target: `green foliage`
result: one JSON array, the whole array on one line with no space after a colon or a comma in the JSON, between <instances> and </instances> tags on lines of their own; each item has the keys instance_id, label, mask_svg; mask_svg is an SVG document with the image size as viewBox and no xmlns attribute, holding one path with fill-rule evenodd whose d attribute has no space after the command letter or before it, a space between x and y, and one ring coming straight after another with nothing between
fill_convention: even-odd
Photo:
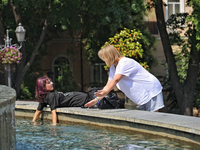
<instances>
[{"instance_id":1,"label":"green foliage","mask_svg":"<svg viewBox=\"0 0 200 150\"><path fill-rule=\"evenodd\" d=\"M114 37L115 34L118 33L125 28L130 29L135 29L142 32L140 44L142 45L144 52L143 58L143 62L147 61L150 66L155 65L155 60L151 52L154 50L155 39L150 33L144 23L144 15L146 12L146 7L143 0L135 0L131 1L125 0L126 1L118 0L120 1L112 0L104 0L102 1L92 1L94 2L89 1L85 3L86 4L82 6L86 8L88 7L87 11L81 11L82 26L84 31L82 36L84 45L87 52L88 59L93 63L99 61L97 62L101 62L97 55L100 48L106 42L109 37Z\"/></svg>"},{"instance_id":2,"label":"green foliage","mask_svg":"<svg viewBox=\"0 0 200 150\"><path fill-rule=\"evenodd\" d=\"M38 77L42 76L41 74L37 74L33 73L35 72L29 71L24 78L22 85L21 83L21 88L20 93L17 98L18 99L23 99L28 100L35 99L35 89L36 81Z\"/></svg>"},{"instance_id":3,"label":"green foliage","mask_svg":"<svg viewBox=\"0 0 200 150\"><path fill-rule=\"evenodd\" d=\"M21 91L19 96L18 99L22 99L29 100L34 99L34 94L33 93L29 91L29 87L24 85L24 81L21 85Z\"/></svg>"},{"instance_id":4,"label":"green foliage","mask_svg":"<svg viewBox=\"0 0 200 150\"><path fill-rule=\"evenodd\" d=\"M142 43L143 47L145 51L147 50L148 59L153 62L151 58L152 55L148 52L153 50L153 47L155 39L151 35L146 28L142 19L145 13L146 9L143 0L135 0L131 1L125 0L105 0L101 1L85 0L82 1L78 0L67 0L69 1L60 0L52 1L50 10L48 10L49 0L38 1L34 0L28 1L25 0L15 1L16 7L20 6L20 14L22 19L22 23L24 26L27 32L26 34L27 60L29 60L33 49L40 36L42 29L42 27L48 13L50 12L48 27L48 30L46 34L44 43L47 41L59 36L62 31L67 30L72 33L76 30L78 34L81 34L83 40L86 46L87 50L88 58L91 62L96 62L97 58L98 60L97 52L101 46L108 38L112 36L118 31L124 28L124 27L132 29L133 28L138 29L143 32L143 37L144 43ZM12 11L8 5L5 2L0 11L3 12L3 19L4 27L11 29L14 31L16 27L14 16ZM10 33L12 37L15 37L15 32ZM16 38L14 38L14 42L16 42Z\"/></svg>"},{"instance_id":5,"label":"green foliage","mask_svg":"<svg viewBox=\"0 0 200 150\"><path fill-rule=\"evenodd\" d=\"M199 108L200 108L200 78L198 78L196 86L194 96L195 94L195 100L193 106ZM200 72L199 75L197 76L200 76Z\"/></svg>"},{"instance_id":6,"label":"green foliage","mask_svg":"<svg viewBox=\"0 0 200 150\"><path fill-rule=\"evenodd\" d=\"M99 1L89 0L58 0L54 1L44 0L40 1L36 0L17 0L12 3L19 9L19 13L21 17L22 24L26 30L26 51L22 54L26 59L26 63L30 60L33 51L39 39L43 29L43 25L48 16L48 29L46 33L45 38L42 45L37 53L33 63L30 70L35 70L39 69L40 63L40 58L47 54L46 49L47 42L51 40L60 36L62 32L67 30L72 35L76 34L81 36L81 42L84 44L88 58L92 63L102 61L97 57L97 52L101 46L105 43L108 38L114 36L118 32L124 28L132 29L136 29L142 33L140 44L141 44L144 51L141 63L142 62L147 62L149 66L153 65L155 61L154 57L152 56L152 52L154 49L155 39L149 32L144 23L143 19L146 12L146 8L143 0L103 0ZM12 43L17 43L17 39L15 37L15 32L16 24L12 9L9 4L10 1L4 0L2 4L0 4L0 9L2 16L2 21L5 29L9 29L10 35L13 39ZM49 7L49 2L51 2L51 7ZM35 66L38 69L34 69Z\"/></svg>"},{"instance_id":7,"label":"green foliage","mask_svg":"<svg viewBox=\"0 0 200 150\"><path fill-rule=\"evenodd\" d=\"M136 30L137 29L132 30L125 28L123 29L125 30L121 30L120 33L115 34L114 37L109 38L109 41L105 42L106 43L102 46L104 47L104 46L109 44L114 46L119 52L122 55L128 57L133 58L139 62L140 62L141 65L143 65L143 67L147 69L148 67L147 63L146 62L142 62L141 59L143 55L143 51L142 46L140 43L142 33L141 32Z\"/></svg>"},{"instance_id":8,"label":"green foliage","mask_svg":"<svg viewBox=\"0 0 200 150\"><path fill-rule=\"evenodd\" d=\"M188 17L188 21L192 21L192 22L194 26L195 31L196 29L196 40L200 40L200 21L199 23L200 17L200 10L199 12L200 8L200 1L198 0L190 0L188 4L190 5L188 6L192 6L193 10L192 15ZM200 45L199 41L196 45L198 51L199 49L200 51Z\"/></svg>"},{"instance_id":9,"label":"green foliage","mask_svg":"<svg viewBox=\"0 0 200 150\"><path fill-rule=\"evenodd\" d=\"M179 109L177 100L173 89L172 86L170 78L167 73L165 76L160 76L158 77L161 82L162 82L163 90L166 94L167 92L167 96L166 100L168 104L167 111L167 112L172 113L178 113Z\"/></svg>"},{"instance_id":10,"label":"green foliage","mask_svg":"<svg viewBox=\"0 0 200 150\"><path fill-rule=\"evenodd\" d=\"M63 92L75 91L76 89L76 84L73 77L72 72L73 71L69 70L69 67L67 63L63 62L59 62L57 69L58 77L55 83L55 90Z\"/></svg>"},{"instance_id":11,"label":"green foliage","mask_svg":"<svg viewBox=\"0 0 200 150\"><path fill-rule=\"evenodd\" d=\"M191 57L190 52L191 48L196 46L195 31L193 28L192 22L189 21L191 16L190 16L186 13L179 13L177 14L171 15L166 24L170 32L169 37L170 35L170 41L171 45L176 44L179 46L179 50L178 48L174 54L175 60L180 83L182 83L183 86L186 79L187 75L189 60ZM173 111L178 109L178 106L176 97L174 92L172 88L171 82L169 77L165 76L163 81L164 83L164 89L169 92L167 99L170 103L169 107L170 111L174 110ZM195 91L195 100L193 105L197 107L198 106L200 105L200 97L199 99L200 91L200 78L198 78ZM184 36L188 38L182 38L184 37L180 35L183 33L183 30L187 30L184 32ZM200 72L199 70L199 74L200 76Z\"/></svg>"},{"instance_id":12,"label":"green foliage","mask_svg":"<svg viewBox=\"0 0 200 150\"><path fill-rule=\"evenodd\" d=\"M184 84L184 80L185 81L187 76L187 72L189 61L189 57L184 57L184 54L179 52L175 52L174 54L175 56L176 64L179 78L181 83Z\"/></svg>"},{"instance_id":13,"label":"green foliage","mask_svg":"<svg viewBox=\"0 0 200 150\"><path fill-rule=\"evenodd\" d=\"M173 89L172 86L170 78L167 73L167 75L163 76L165 77L160 77L161 80L163 84L163 87L164 91L168 93L166 101L167 100L168 102L168 112L177 113L178 113L179 109L177 100ZM174 54L177 68L179 78L181 83L184 84L184 82L186 78L188 66L189 59L187 57L183 57L183 53L178 52L174 52L176 53Z\"/></svg>"},{"instance_id":14,"label":"green foliage","mask_svg":"<svg viewBox=\"0 0 200 150\"><path fill-rule=\"evenodd\" d=\"M178 112L179 109L177 100L171 83L170 78L167 73L167 75L159 78L162 80L164 92L165 90L168 93L167 98L168 104L169 102L168 112L174 112L172 113ZM183 57L183 53L177 52L176 51L175 56L176 64L179 78L181 83L184 84L185 78L186 80L188 66L189 60L187 57ZM197 81L194 96L194 102L193 106L196 107L200 107L200 78L197 79ZM200 75L200 71L199 71L198 75L199 77Z\"/></svg>"}]
</instances>

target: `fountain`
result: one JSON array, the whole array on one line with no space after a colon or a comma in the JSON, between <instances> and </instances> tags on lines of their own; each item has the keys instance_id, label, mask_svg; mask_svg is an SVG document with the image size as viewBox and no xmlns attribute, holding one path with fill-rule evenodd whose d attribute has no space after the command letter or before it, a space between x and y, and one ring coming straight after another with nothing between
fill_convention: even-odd
<instances>
[{"instance_id":1,"label":"fountain","mask_svg":"<svg viewBox=\"0 0 200 150\"><path fill-rule=\"evenodd\" d=\"M3 150L14 150L16 149L16 145L15 128L15 106L16 94L15 90L9 87L4 85L0 85L0 149Z\"/></svg>"},{"instance_id":2,"label":"fountain","mask_svg":"<svg viewBox=\"0 0 200 150\"><path fill-rule=\"evenodd\" d=\"M189 146L196 147L198 148L200 145L200 117L195 117L180 115L166 113L156 112L150 112L137 110L123 109L108 109L104 110L96 109L85 109L77 107L64 107L62 108L57 108L57 112L58 118L59 123L67 123L87 125L95 127L102 129L108 129L120 132L132 134L137 134L144 135L150 137L155 137L168 139L179 143L183 143ZM15 118L33 118L34 113L37 108L38 102L24 101L16 101L15 110ZM51 116L51 111L49 107L44 108L41 117L42 120L51 120L52 114Z\"/></svg>"}]
</instances>

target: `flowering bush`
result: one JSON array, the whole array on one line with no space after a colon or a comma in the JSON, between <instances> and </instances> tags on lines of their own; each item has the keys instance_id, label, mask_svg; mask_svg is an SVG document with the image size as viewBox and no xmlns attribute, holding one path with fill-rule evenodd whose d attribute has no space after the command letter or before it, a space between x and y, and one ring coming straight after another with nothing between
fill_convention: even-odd
<instances>
[{"instance_id":1,"label":"flowering bush","mask_svg":"<svg viewBox=\"0 0 200 150\"><path fill-rule=\"evenodd\" d=\"M11 46L12 47L7 48L7 46L0 54L0 62L4 63L8 63L10 64L15 63L19 63L19 61L20 61L22 57L22 53L17 49L16 48Z\"/></svg>"},{"instance_id":2,"label":"flowering bush","mask_svg":"<svg viewBox=\"0 0 200 150\"><path fill-rule=\"evenodd\" d=\"M114 37L109 38L109 41L105 42L105 44L101 47L103 48L104 46L109 44L114 46L119 52L122 55L128 57L133 58L139 62L144 68L148 70L149 68L148 64L142 60L143 55L143 51L142 46L140 43L140 41L142 34L141 32L136 30L137 29L132 30L125 28L123 30L122 29L118 35L118 33L114 35ZM106 65L105 68L106 69L107 69Z\"/></svg>"}]
</instances>

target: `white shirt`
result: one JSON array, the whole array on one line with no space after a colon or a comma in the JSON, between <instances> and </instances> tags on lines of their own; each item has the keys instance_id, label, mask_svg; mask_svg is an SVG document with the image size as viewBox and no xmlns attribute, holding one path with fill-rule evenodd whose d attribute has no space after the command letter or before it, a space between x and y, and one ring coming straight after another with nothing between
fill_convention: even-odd
<instances>
[{"instance_id":1,"label":"white shirt","mask_svg":"<svg viewBox=\"0 0 200 150\"><path fill-rule=\"evenodd\" d=\"M123 92L124 92L125 95L135 103L138 105L142 105L146 103L152 98L156 96L162 91L162 87L159 81L155 76L150 73L139 64L139 63L132 59L125 57L124 57L120 59L116 67L116 69L114 65L113 64L110 68L109 80L112 80L115 74L121 74L125 76L116 84L117 88Z\"/></svg>"}]
</instances>

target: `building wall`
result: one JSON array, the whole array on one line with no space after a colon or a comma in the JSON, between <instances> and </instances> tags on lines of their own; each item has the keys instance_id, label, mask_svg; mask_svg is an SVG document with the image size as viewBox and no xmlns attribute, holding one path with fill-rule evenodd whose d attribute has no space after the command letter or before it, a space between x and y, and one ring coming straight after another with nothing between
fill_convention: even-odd
<instances>
[{"instance_id":1,"label":"building wall","mask_svg":"<svg viewBox=\"0 0 200 150\"><path fill-rule=\"evenodd\" d=\"M152 34L155 36L156 40L156 50L153 54L156 59L157 59L158 63L158 65L151 68L150 72L156 76L162 76L166 75L167 68L165 67L166 61L164 53L163 47L159 33L159 31L158 30L158 34ZM148 13L147 21L150 22L156 22L157 24L157 21L156 17L155 10L153 7ZM184 0L185 5L184 5L185 7L184 12L187 13L191 14L192 12L192 8L187 6L186 1L187 0ZM179 50L179 47L177 45L173 45L172 47L173 51L175 51ZM166 6L163 6L164 14L165 17L166 15ZM167 0L163 0L164 3L168 1ZM181 35L184 36L184 32L183 31ZM147 1L150 2L150 0Z\"/></svg>"},{"instance_id":2,"label":"building wall","mask_svg":"<svg viewBox=\"0 0 200 150\"><path fill-rule=\"evenodd\" d=\"M85 52L86 51L82 50L81 47L78 36L74 39L68 35L70 34L64 33L60 38L54 39L48 43L48 45L47 49L48 55L44 56L41 62L41 68L44 75L48 75L46 74L50 71L53 71L53 60L58 57L61 56L66 56L69 61L70 69L72 70L74 77L74 79L78 86L77 89L77 91L87 91L90 81L90 65L88 61L87 62L87 57L85 56ZM80 57L81 49L82 51L82 71L81 70L81 55ZM82 78L81 76L82 73ZM83 89L82 87L83 84Z\"/></svg>"}]
</instances>

